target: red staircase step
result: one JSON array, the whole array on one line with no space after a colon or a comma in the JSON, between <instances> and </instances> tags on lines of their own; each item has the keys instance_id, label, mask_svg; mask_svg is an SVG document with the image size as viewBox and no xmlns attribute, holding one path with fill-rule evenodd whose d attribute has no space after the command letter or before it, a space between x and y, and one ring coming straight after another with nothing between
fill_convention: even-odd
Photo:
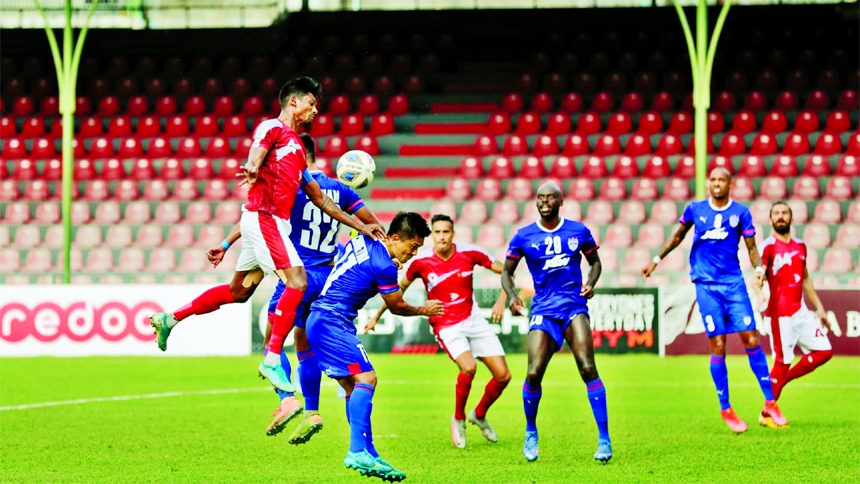
<instances>
[{"instance_id":1,"label":"red staircase step","mask_svg":"<svg viewBox=\"0 0 860 484\"><path fill-rule=\"evenodd\" d=\"M414 200L439 199L444 197L445 192L445 188L371 188L371 199L407 199Z\"/></svg>"},{"instance_id":2,"label":"red staircase step","mask_svg":"<svg viewBox=\"0 0 860 484\"><path fill-rule=\"evenodd\" d=\"M485 123L416 123L415 130L415 134L481 134L485 132Z\"/></svg>"},{"instance_id":3,"label":"red staircase step","mask_svg":"<svg viewBox=\"0 0 860 484\"><path fill-rule=\"evenodd\" d=\"M499 110L499 105L496 103L433 103L431 106L431 112L440 114L445 113L491 113Z\"/></svg>"},{"instance_id":4,"label":"red staircase step","mask_svg":"<svg viewBox=\"0 0 860 484\"><path fill-rule=\"evenodd\" d=\"M389 224L397 214L399 212L393 211L374 211L374 214L379 220L382 224ZM430 216L429 212L418 211L420 212L417 212L425 218L429 218Z\"/></svg>"},{"instance_id":5,"label":"red staircase step","mask_svg":"<svg viewBox=\"0 0 860 484\"><path fill-rule=\"evenodd\" d=\"M454 177L459 173L459 169L455 167L387 167L384 173L386 178L433 178Z\"/></svg>"},{"instance_id":6,"label":"red staircase step","mask_svg":"<svg viewBox=\"0 0 860 484\"><path fill-rule=\"evenodd\" d=\"M405 144L400 146L399 151L399 156L466 156L473 154L473 145L411 145Z\"/></svg>"}]
</instances>

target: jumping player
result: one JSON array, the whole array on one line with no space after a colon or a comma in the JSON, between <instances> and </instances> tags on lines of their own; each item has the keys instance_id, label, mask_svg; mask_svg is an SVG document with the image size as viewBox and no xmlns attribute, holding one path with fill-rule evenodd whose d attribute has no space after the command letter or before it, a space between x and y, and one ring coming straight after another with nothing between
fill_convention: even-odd
<instances>
[{"instance_id":1,"label":"jumping player","mask_svg":"<svg viewBox=\"0 0 860 484\"><path fill-rule=\"evenodd\" d=\"M281 110L279 118L263 121L255 129L247 163L242 167L246 182L250 185L248 203L244 205L240 224L244 242L231 283L209 289L187 305L172 313L158 313L149 318L155 331L159 348L164 352L171 329L179 322L192 315L204 314L217 310L221 305L248 301L265 273L274 272L287 288L276 309L272 336L266 356L259 366L259 372L277 388L290 392L295 390L280 365L280 355L286 335L293 324L296 309L307 287L307 276L301 260L289 238L290 228L290 212L300 187L313 203L329 216L372 237L385 237L381 226L358 223L340 209L321 189L308 173L305 152L298 137L296 128L310 124L318 111L316 105L320 90L319 84L311 78L301 77L288 82L282 88L279 95Z\"/></svg>"},{"instance_id":2,"label":"jumping player","mask_svg":"<svg viewBox=\"0 0 860 484\"><path fill-rule=\"evenodd\" d=\"M504 349L474 299L473 272L475 266L481 266L501 275L504 265L479 247L468 244L454 244L454 222L449 216L437 214L432 217L431 224L434 248L421 251L411 263L399 287L405 292L418 277L423 280L429 298L444 301L445 315L431 317L429 321L438 342L460 369L455 390L455 412L451 422L452 443L459 448L466 448L466 417L465 408L476 370L475 358L480 359L491 372L492 378L486 385L483 397L477 407L468 414L469 421L480 428L485 438L491 442L498 442L497 434L486 420L486 414L491 405L498 399L510 381L511 376L504 357ZM506 298L502 290L491 314L494 322L500 321L505 308ZM366 326L367 331L373 329L387 308L384 304Z\"/></svg>"},{"instance_id":3,"label":"jumping player","mask_svg":"<svg viewBox=\"0 0 860 484\"><path fill-rule=\"evenodd\" d=\"M773 204L770 213L773 234L764 240L761 250L761 255L770 294L764 320L771 328L770 336L774 362L770 375L774 400L778 400L786 384L811 372L831 359L833 355L832 347L823 329L830 327L826 311L811 282L806 266L807 248L803 241L791 237L792 210L783 200ZM771 416L762 414L759 419L760 424L770 427L776 426ZM798 363L791 367L796 346L804 353ZM803 299L804 293L816 309L814 313L808 309ZM756 295L761 295L761 285L755 284Z\"/></svg>"},{"instance_id":4,"label":"jumping player","mask_svg":"<svg viewBox=\"0 0 860 484\"><path fill-rule=\"evenodd\" d=\"M598 429L598 447L593 459L603 462L609 461L613 456L609 433L605 388L595 365L593 342L586 300L594 296L594 289L602 270L596 243L588 228L582 223L561 218L559 212L562 201L561 189L551 181L539 186L536 203L541 219L517 231L510 243L502 277L502 285L509 299L512 314L524 315L524 304L517 294L513 278L514 273L521 259L525 259L535 284L535 294L532 304L528 340L528 371L523 387L523 402L526 419L526 431L523 452L528 462L538 459L538 436L536 419L542 393L541 382L553 354L561 349L563 342L567 342L574 355L582 379L586 385L588 398ZM584 284L580 267L583 255L590 265L588 279Z\"/></svg>"},{"instance_id":5,"label":"jumping player","mask_svg":"<svg viewBox=\"0 0 860 484\"><path fill-rule=\"evenodd\" d=\"M305 329L310 304L318 298L321 289L332 269L337 251L336 240L340 224L320 211L304 193L299 193L290 214L292 228L290 238L306 269L308 280L308 287L296 311L294 338L299 365L298 370L300 385L305 398L304 417L289 439L290 443L296 445L306 442L324 426L319 411L319 401L321 374L315 355L308 344ZM345 212L368 224L379 224L378 220L365 205L357 193L339 181L328 177L315 167L316 146L309 134L304 133L299 136L307 154L309 172L324 192ZM290 421L302 413L302 405L293 394L276 388L281 403L272 415L274 419L266 429L266 434L272 436L279 434ZM283 282L279 281L270 301L268 323L263 347L268 346L277 305L286 287ZM208 250L209 259L216 267L227 251L222 244ZM291 373L291 364L283 349L280 358L284 373L289 377ZM241 235L238 224L225 240L232 245Z\"/></svg>"},{"instance_id":6,"label":"jumping player","mask_svg":"<svg viewBox=\"0 0 860 484\"><path fill-rule=\"evenodd\" d=\"M415 256L430 231L425 220L419 214L400 212L393 220L389 228L387 241L381 242L366 236L359 236L350 240L321 291L319 299L311 305L311 313L307 323L307 338L317 357L321 369L328 376L337 380L347 393L347 419L350 425L350 447L344 462L347 467L358 470L363 475L398 481L405 479L406 475L380 458L373 444L371 424L372 399L377 385L377 377L361 342L356 336L355 320L359 311L371 297L379 293L392 312L404 316L436 316L444 311L441 301L429 300L421 307L415 307L405 302L397 280L397 268L392 258L404 263Z\"/></svg>"},{"instance_id":7,"label":"jumping player","mask_svg":"<svg viewBox=\"0 0 860 484\"><path fill-rule=\"evenodd\" d=\"M741 433L747 430L747 425L733 410L729 402L728 374L725 360L726 334L738 333L747 354L750 366L758 381L765 399L763 415L771 417L777 425L785 425L786 421L775 401L768 372L766 357L758 341L754 316L737 254L742 236L758 281L763 279L765 270L762 266L755 242L755 229L749 209L730 198L731 174L724 168L717 168L711 171L709 178L710 199L690 203L686 208L671 238L649 265L641 270L646 279L656 268L657 264L681 243L690 229L694 227L694 238L690 255L691 277L696 287L696 298L710 344L710 368L720 404L722 418L733 432Z\"/></svg>"}]
</instances>

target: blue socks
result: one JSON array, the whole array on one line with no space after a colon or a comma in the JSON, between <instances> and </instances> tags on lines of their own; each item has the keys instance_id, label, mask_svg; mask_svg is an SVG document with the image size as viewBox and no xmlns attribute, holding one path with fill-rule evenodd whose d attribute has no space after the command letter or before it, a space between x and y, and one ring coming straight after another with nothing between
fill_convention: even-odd
<instances>
[{"instance_id":1,"label":"blue socks","mask_svg":"<svg viewBox=\"0 0 860 484\"><path fill-rule=\"evenodd\" d=\"M773 401L774 399L766 357L760 345L754 348L747 348L746 352L748 356L750 366L760 385L763 394L766 401Z\"/></svg>"},{"instance_id":2,"label":"blue socks","mask_svg":"<svg viewBox=\"0 0 860 484\"><path fill-rule=\"evenodd\" d=\"M599 440L610 441L608 429L608 418L606 398L606 391L602 381L599 377L597 379L586 383L588 399L598 428L599 436Z\"/></svg>"},{"instance_id":3,"label":"blue socks","mask_svg":"<svg viewBox=\"0 0 860 484\"><path fill-rule=\"evenodd\" d=\"M315 354L312 350L302 351L297 353L297 357L299 362L298 371L298 375L301 389L305 399L305 411L319 411L319 402L321 379L321 372L318 365L318 360Z\"/></svg>"},{"instance_id":4,"label":"blue socks","mask_svg":"<svg viewBox=\"0 0 860 484\"><path fill-rule=\"evenodd\" d=\"M367 442L372 439L371 434L370 418L372 407L372 400L375 388L374 386L363 383L356 383L351 396L348 401L348 407L350 427L350 452L358 453L364 451L367 447Z\"/></svg>"},{"instance_id":5,"label":"blue socks","mask_svg":"<svg viewBox=\"0 0 860 484\"><path fill-rule=\"evenodd\" d=\"M725 356L710 355L710 370L717 392L720 403L721 410L726 410L730 408L729 399L728 376L725 360Z\"/></svg>"},{"instance_id":6,"label":"blue socks","mask_svg":"<svg viewBox=\"0 0 860 484\"><path fill-rule=\"evenodd\" d=\"M522 393L524 409L526 420L526 432L537 432L536 419L539 405L542 394L542 389L539 387L533 388L526 382L524 382Z\"/></svg>"},{"instance_id":7,"label":"blue socks","mask_svg":"<svg viewBox=\"0 0 860 484\"><path fill-rule=\"evenodd\" d=\"M291 365L289 360L283 348L280 354L280 363L289 381L293 381L291 379ZM294 392L286 392L282 390L276 388L275 391L278 395L281 400L294 396ZM264 353L265 354L269 353L267 349Z\"/></svg>"}]
</instances>

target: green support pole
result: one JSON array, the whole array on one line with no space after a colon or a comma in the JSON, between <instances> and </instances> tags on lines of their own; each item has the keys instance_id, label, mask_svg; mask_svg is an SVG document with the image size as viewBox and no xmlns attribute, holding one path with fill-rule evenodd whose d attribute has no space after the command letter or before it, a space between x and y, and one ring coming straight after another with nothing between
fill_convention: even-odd
<instances>
[{"instance_id":1,"label":"green support pole","mask_svg":"<svg viewBox=\"0 0 860 484\"><path fill-rule=\"evenodd\" d=\"M74 115L76 107L76 83L83 45L88 31L89 22L100 0L93 1L76 44L73 39L71 0L66 0L64 9L65 19L63 38L63 51L61 55L54 31L50 27L44 10L39 0L35 0L36 7L42 15L57 74L59 95L59 106L62 117L63 134L61 146L62 154L62 189L61 210L64 232L63 254L64 256L63 283L69 284L71 276L71 250L72 232L71 215L73 176L73 163Z\"/></svg>"},{"instance_id":2,"label":"green support pole","mask_svg":"<svg viewBox=\"0 0 860 484\"><path fill-rule=\"evenodd\" d=\"M696 40L694 41L688 21L678 0L673 0L675 8L681 22L690 57L693 82L693 98L695 111L694 126L696 173L696 197L702 199L706 197L707 159L707 112L710 106L710 83L716 48L724 23L731 5L731 0L725 0L709 44L708 39L708 23L707 0L698 0L696 15Z\"/></svg>"}]
</instances>

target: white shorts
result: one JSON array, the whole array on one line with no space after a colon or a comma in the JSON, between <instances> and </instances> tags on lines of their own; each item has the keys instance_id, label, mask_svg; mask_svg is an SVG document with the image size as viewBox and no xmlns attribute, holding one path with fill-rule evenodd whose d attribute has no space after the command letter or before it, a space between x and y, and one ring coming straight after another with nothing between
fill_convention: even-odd
<instances>
[{"instance_id":1,"label":"white shorts","mask_svg":"<svg viewBox=\"0 0 860 484\"><path fill-rule=\"evenodd\" d=\"M773 324L771 317L765 317L765 323L770 324L771 330L770 335L774 361L789 364L793 361L795 355L794 350L797 345L805 355L813 351L832 350L830 342L821 326L820 322L813 312L804 307L792 316L778 318L778 324Z\"/></svg>"},{"instance_id":2,"label":"white shorts","mask_svg":"<svg viewBox=\"0 0 860 484\"><path fill-rule=\"evenodd\" d=\"M303 266L302 262L289 237L291 230L289 221L264 212L250 211L243 211L240 221L240 227L242 239L242 247L237 261L236 272L249 271L259 267L265 274L277 270Z\"/></svg>"},{"instance_id":3,"label":"white shorts","mask_svg":"<svg viewBox=\"0 0 860 484\"><path fill-rule=\"evenodd\" d=\"M447 353L453 361L466 351L471 351L474 357L504 356L505 352L499 339L493 330L490 324L476 308L470 317L459 323L443 328L436 333L436 340Z\"/></svg>"}]
</instances>

